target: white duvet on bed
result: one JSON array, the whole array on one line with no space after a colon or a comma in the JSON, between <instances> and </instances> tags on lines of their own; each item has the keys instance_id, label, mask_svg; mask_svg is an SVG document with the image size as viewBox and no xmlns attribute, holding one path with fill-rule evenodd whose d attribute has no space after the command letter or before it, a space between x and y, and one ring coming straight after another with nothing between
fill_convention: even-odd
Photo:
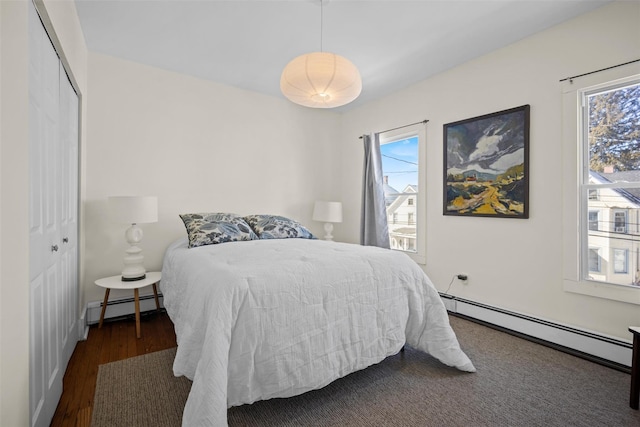
<instances>
[{"instance_id":1,"label":"white duvet on bed","mask_svg":"<svg viewBox=\"0 0 640 427\"><path fill-rule=\"evenodd\" d=\"M323 387L336 379L379 362L388 356L397 353L405 343L429 353L445 364L471 373L476 369L460 348L438 293L424 272L405 254L380 248L306 239L257 240L218 244L188 249L184 239L172 244L166 251L160 284L166 309L175 326L178 347L173 369L175 376L187 376L193 383L183 415L183 426L223 426L227 424L227 408L270 398L292 396Z\"/></svg>"}]
</instances>

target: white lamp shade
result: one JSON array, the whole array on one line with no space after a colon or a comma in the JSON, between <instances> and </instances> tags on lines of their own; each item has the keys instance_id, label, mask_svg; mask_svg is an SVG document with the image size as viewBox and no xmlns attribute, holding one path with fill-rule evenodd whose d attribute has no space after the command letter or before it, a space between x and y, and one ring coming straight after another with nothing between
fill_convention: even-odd
<instances>
[{"instance_id":1,"label":"white lamp shade","mask_svg":"<svg viewBox=\"0 0 640 427\"><path fill-rule=\"evenodd\" d=\"M326 222L333 223L342 223L342 203L338 202L316 201L314 207L313 215L312 219L316 221Z\"/></svg>"},{"instance_id":2,"label":"white lamp shade","mask_svg":"<svg viewBox=\"0 0 640 427\"><path fill-rule=\"evenodd\" d=\"M114 222L131 224L148 223L158 222L157 196L115 196L109 198L109 205L111 216Z\"/></svg>"},{"instance_id":3,"label":"white lamp shade","mask_svg":"<svg viewBox=\"0 0 640 427\"><path fill-rule=\"evenodd\" d=\"M282 93L291 101L304 106L318 108L331 108L345 105L358 97L362 89L362 81L358 70L352 62L337 54L325 52L314 52L299 56L289 62L282 72L280 84Z\"/></svg>"}]
</instances>

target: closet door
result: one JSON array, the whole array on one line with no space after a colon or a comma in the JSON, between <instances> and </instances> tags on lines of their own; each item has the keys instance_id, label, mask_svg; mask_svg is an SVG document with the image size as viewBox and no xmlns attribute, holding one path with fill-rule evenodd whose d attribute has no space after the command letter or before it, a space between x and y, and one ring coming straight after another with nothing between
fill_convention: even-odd
<instances>
[{"instance_id":1,"label":"closet door","mask_svg":"<svg viewBox=\"0 0 640 427\"><path fill-rule=\"evenodd\" d=\"M30 280L30 409L32 426L48 426L61 396L63 376L69 359L77 341L76 326L78 285L77 280L77 202L78 138L77 99L56 53L41 23L34 6L30 2L29 37L29 141L30 169L29 174Z\"/></svg>"},{"instance_id":2,"label":"closet door","mask_svg":"<svg viewBox=\"0 0 640 427\"><path fill-rule=\"evenodd\" d=\"M63 67L60 62L60 107L59 111L60 159L61 176L60 195L60 221L61 243L59 247L61 271L61 287L59 295L61 344L62 345L61 358L65 369L77 342L78 294L78 257L77 246L78 224L78 162L79 156L78 143L79 139L78 128L78 97L68 79Z\"/></svg>"}]
</instances>

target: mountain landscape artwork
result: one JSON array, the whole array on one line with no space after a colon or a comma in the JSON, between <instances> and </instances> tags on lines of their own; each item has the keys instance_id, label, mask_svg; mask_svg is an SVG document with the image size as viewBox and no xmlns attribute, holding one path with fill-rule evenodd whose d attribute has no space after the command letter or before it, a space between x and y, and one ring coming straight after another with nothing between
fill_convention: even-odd
<instances>
[{"instance_id":1,"label":"mountain landscape artwork","mask_svg":"<svg viewBox=\"0 0 640 427\"><path fill-rule=\"evenodd\" d=\"M529 155L529 104L515 108L451 123L444 125L444 205L443 214L448 215L518 218L528 218L529 175L528 171Z\"/></svg>"}]
</instances>

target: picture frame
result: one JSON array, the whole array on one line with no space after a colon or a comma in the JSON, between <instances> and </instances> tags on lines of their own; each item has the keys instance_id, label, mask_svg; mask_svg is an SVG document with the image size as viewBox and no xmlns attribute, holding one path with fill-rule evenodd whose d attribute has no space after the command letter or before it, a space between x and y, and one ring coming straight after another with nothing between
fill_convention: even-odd
<instances>
[{"instance_id":1,"label":"picture frame","mask_svg":"<svg viewBox=\"0 0 640 427\"><path fill-rule=\"evenodd\" d=\"M443 125L444 161L443 215L525 219L529 217L529 151L530 105L526 104L518 107L450 123Z\"/></svg>"}]
</instances>

